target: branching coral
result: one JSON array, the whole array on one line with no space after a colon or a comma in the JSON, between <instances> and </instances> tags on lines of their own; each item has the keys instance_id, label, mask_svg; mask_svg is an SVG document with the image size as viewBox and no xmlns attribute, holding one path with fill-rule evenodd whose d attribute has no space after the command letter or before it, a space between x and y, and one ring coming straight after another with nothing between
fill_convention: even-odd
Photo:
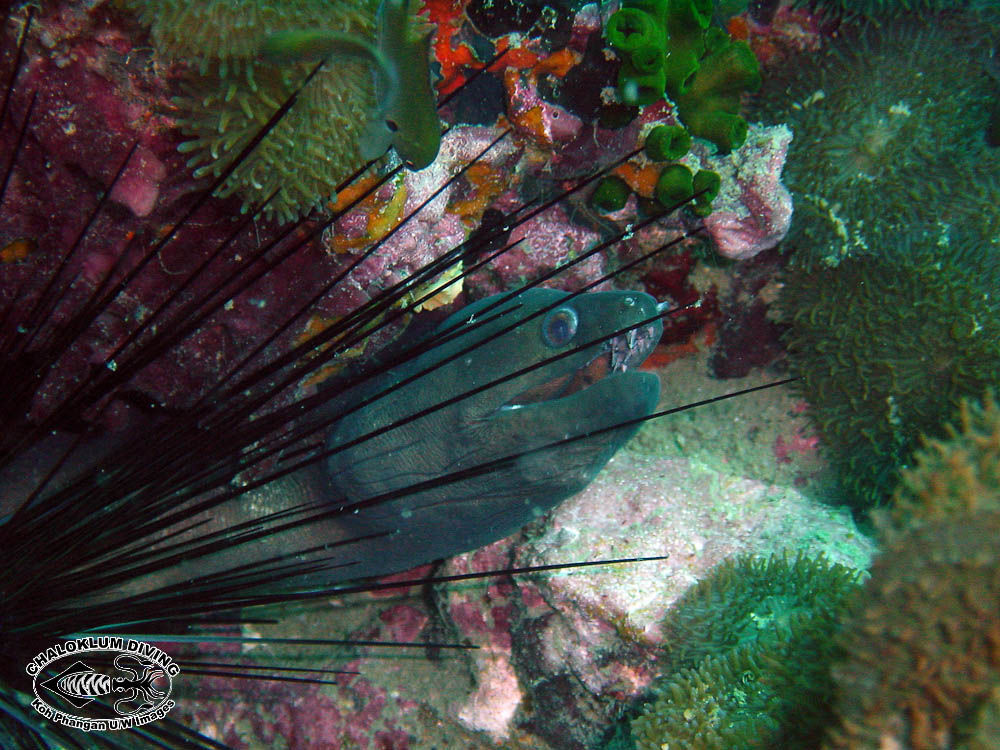
<instances>
[{"instance_id":1,"label":"branching coral","mask_svg":"<svg viewBox=\"0 0 1000 750\"><path fill-rule=\"evenodd\" d=\"M920 434L938 438L963 397L977 398L989 387L1000 387L1000 301L995 293L1000 284L1000 256L986 244L946 237L939 246L920 237L912 243L901 240L882 246L878 254L844 260L836 267L804 268L796 264L786 274L779 304L791 325L786 341L793 369L800 377L795 386L810 404L810 413L844 489L843 501L860 509L884 502L898 483L900 469L909 464Z\"/></svg>"},{"instance_id":2,"label":"branching coral","mask_svg":"<svg viewBox=\"0 0 1000 750\"><path fill-rule=\"evenodd\" d=\"M681 121L695 135L711 141L724 153L737 148L746 140L747 125L739 115L741 94L759 88L761 80L756 59L745 42L732 40L723 30L710 26L714 6L711 0L625 0L622 8L609 19L606 30L607 41L625 57L619 76L619 90L626 103L644 105L656 101L666 93L678 106Z\"/></svg>"}]
</instances>

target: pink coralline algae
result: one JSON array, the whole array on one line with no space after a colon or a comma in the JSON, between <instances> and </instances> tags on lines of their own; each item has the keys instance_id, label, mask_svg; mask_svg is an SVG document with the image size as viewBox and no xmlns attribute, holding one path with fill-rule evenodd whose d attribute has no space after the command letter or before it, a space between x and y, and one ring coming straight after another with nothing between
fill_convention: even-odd
<instances>
[{"instance_id":1,"label":"pink coralline algae","mask_svg":"<svg viewBox=\"0 0 1000 750\"><path fill-rule=\"evenodd\" d=\"M378 249L354 268L345 286L359 291L366 298L402 280L463 242L475 226L496 191L492 187L500 176L514 168L522 151L512 139L503 139L479 159L473 173L449 183L475 157L480 155L501 133L500 129L483 127L455 127L443 137L438 157L431 166L418 172L405 171L377 191L372 197L340 218L324 235L324 246L331 255L358 254L381 239ZM343 309L334 309L337 314L347 313L356 302L345 292ZM463 205L463 213L453 210L456 203Z\"/></svg>"},{"instance_id":2,"label":"pink coralline algae","mask_svg":"<svg viewBox=\"0 0 1000 750\"><path fill-rule=\"evenodd\" d=\"M788 463L792 461L791 453L807 454L816 452L819 447L819 436L806 434L800 429L795 431L787 442L782 435L776 437L773 449L776 460L780 463Z\"/></svg>"},{"instance_id":3,"label":"pink coralline algae","mask_svg":"<svg viewBox=\"0 0 1000 750\"><path fill-rule=\"evenodd\" d=\"M459 720L471 729L485 731L495 738L505 738L520 727L546 738L571 737L583 747L611 722L618 703L641 694L655 675L657 650L663 639L658 626L674 601L714 566L732 555L750 552L764 554L792 547L822 553L853 567L864 567L873 551L846 514L815 505L794 490L746 478L722 474L686 460L645 458L621 452L586 490L561 504L538 528L448 561L445 570L449 573L622 557L666 555L667 560L506 578L446 593L449 618L460 634L483 651L472 659L477 685L459 705Z\"/></svg>"},{"instance_id":4,"label":"pink coralline algae","mask_svg":"<svg viewBox=\"0 0 1000 750\"><path fill-rule=\"evenodd\" d=\"M713 211L704 221L720 255L737 260L749 259L762 251L774 247L788 232L792 214L792 197L780 180L792 133L786 126L767 127L755 125L750 128L746 143L728 158L715 160L712 167L722 175L722 185L719 195L713 203Z\"/></svg>"},{"instance_id":5,"label":"pink coralline algae","mask_svg":"<svg viewBox=\"0 0 1000 750\"><path fill-rule=\"evenodd\" d=\"M126 169L115 184L110 194L110 199L128 207L136 217L145 217L151 214L158 201L160 184L167 174L166 165L147 147L142 146L138 148Z\"/></svg>"}]
</instances>

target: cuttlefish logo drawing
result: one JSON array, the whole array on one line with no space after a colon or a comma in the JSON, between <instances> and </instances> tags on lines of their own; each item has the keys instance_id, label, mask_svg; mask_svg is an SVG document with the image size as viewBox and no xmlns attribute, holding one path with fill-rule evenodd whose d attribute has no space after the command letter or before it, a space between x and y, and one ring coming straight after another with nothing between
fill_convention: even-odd
<instances>
[{"instance_id":1,"label":"cuttlefish logo drawing","mask_svg":"<svg viewBox=\"0 0 1000 750\"><path fill-rule=\"evenodd\" d=\"M40 653L26 665L26 672L32 679L35 698L31 705L41 714L55 723L87 731L108 731L137 727L164 717L176 703L170 698L174 680L180 669L170 656L154 646L136 640L113 636L94 636L60 642Z\"/></svg>"}]
</instances>

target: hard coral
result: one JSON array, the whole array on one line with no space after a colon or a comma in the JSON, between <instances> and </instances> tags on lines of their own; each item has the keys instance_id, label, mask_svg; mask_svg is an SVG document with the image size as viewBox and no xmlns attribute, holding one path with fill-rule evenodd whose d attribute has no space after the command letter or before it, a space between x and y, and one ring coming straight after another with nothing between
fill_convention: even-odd
<instances>
[{"instance_id":1,"label":"hard coral","mask_svg":"<svg viewBox=\"0 0 1000 750\"><path fill-rule=\"evenodd\" d=\"M905 747L915 750L935 750L961 746L970 717L973 735L978 731L976 724L990 721L985 706L1000 680L1000 525L1000 512L986 512L930 523L907 534L877 560L872 569L872 575L841 633L844 661L833 668L839 726L832 730L824 747L834 749Z\"/></svg>"},{"instance_id":2,"label":"hard coral","mask_svg":"<svg viewBox=\"0 0 1000 750\"><path fill-rule=\"evenodd\" d=\"M201 165L197 173L219 176L248 144L278 108L302 82L315 63L276 65L255 59L264 39L275 32L320 26L370 38L373 32L374 6L359 0L297 0L285 3L270 3L263 0L240 0L236 2L195 2L176 0L129 2L149 26L158 53L189 66L182 95L173 101L180 111L176 120L189 139L181 148L192 155L188 165ZM246 208L276 193L265 212L284 222L336 198L336 186L363 163L357 144L362 130L375 105L371 71L358 62L340 61L321 70L300 96L293 109L220 188L220 195L240 194Z\"/></svg>"},{"instance_id":3,"label":"hard coral","mask_svg":"<svg viewBox=\"0 0 1000 750\"><path fill-rule=\"evenodd\" d=\"M985 244L954 238L939 245L918 237L916 241L886 244L877 255L846 259L836 267L804 268L796 264L786 274L779 303L791 325L786 340L793 369L800 377L795 386L811 406L810 414L845 491L844 502L862 509L885 501L898 483L900 469L909 464L920 434L938 438L963 397L978 397L989 387L1000 387L1000 355L995 344L1000 337L1000 303L995 292L1000 284L1000 257Z\"/></svg>"},{"instance_id":4,"label":"hard coral","mask_svg":"<svg viewBox=\"0 0 1000 750\"><path fill-rule=\"evenodd\" d=\"M806 61L794 59L771 71L756 103L756 115L769 122L787 123L796 134L789 151L786 181L795 199L795 217L789 238L801 261L834 263L851 255L874 253L917 225L966 227L976 235L992 242L1000 228L1000 149L989 147L985 136L995 95L995 84L983 73L990 43L990 25L974 14L925 18L904 17L889 24L844 29L821 56ZM858 82L866 82L863 96Z\"/></svg>"}]
</instances>

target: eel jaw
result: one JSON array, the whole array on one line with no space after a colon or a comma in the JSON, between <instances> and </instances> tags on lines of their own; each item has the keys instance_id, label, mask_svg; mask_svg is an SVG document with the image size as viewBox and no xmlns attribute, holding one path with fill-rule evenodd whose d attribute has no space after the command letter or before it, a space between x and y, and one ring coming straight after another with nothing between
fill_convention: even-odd
<instances>
[{"instance_id":1,"label":"eel jaw","mask_svg":"<svg viewBox=\"0 0 1000 750\"><path fill-rule=\"evenodd\" d=\"M499 407L498 411L511 411L530 405L566 397L581 391L609 375L635 369L645 360L659 338L652 325L639 328L634 328L618 336L613 337L604 342L595 356L575 370L526 389Z\"/></svg>"}]
</instances>

